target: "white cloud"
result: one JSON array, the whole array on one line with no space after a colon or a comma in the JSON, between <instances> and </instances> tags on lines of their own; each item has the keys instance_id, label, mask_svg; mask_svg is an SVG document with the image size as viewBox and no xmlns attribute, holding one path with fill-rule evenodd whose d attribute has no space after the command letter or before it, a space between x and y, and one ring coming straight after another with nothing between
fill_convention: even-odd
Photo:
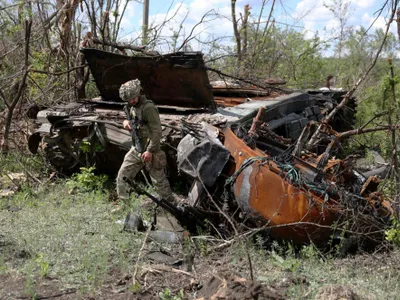
<instances>
[{"instance_id":1,"label":"white cloud","mask_svg":"<svg viewBox=\"0 0 400 300\"><path fill-rule=\"evenodd\" d=\"M332 18L332 14L327 7L324 6L324 0L304 0L299 2L298 1L295 11L294 16L299 22L303 24L304 28L304 33L306 34L306 38L310 38L314 36L315 32L320 31L325 27L330 26Z\"/></svg>"},{"instance_id":2,"label":"white cloud","mask_svg":"<svg viewBox=\"0 0 400 300\"><path fill-rule=\"evenodd\" d=\"M307 34L307 30L312 32L319 31L323 39L332 38L340 29L340 23L338 19L330 9L326 7L334 4L333 0L303 0L297 3L295 14L296 17L301 19L304 25L306 32L306 36L313 36L309 31ZM347 0L348 5L347 17L345 27L357 27L362 26L367 27L371 24L373 19L368 12L374 10L374 6L377 4L377 0L361 1L353 1ZM372 26L375 28L385 28L385 22L383 17L379 17L375 24ZM322 32L325 27L326 32Z\"/></svg>"},{"instance_id":3,"label":"white cloud","mask_svg":"<svg viewBox=\"0 0 400 300\"><path fill-rule=\"evenodd\" d=\"M361 1L355 1L355 5L360 8L363 9L367 9L372 7L376 4L376 0L369 0L367 1L363 0Z\"/></svg>"},{"instance_id":4,"label":"white cloud","mask_svg":"<svg viewBox=\"0 0 400 300\"><path fill-rule=\"evenodd\" d=\"M172 34L179 31L178 46L187 38L193 28L207 12L213 10L203 23L197 26L193 33L200 41L209 41L213 37L225 37L220 43L227 45L233 45L233 31L231 17L231 2L226 0L181 0L182 2L176 1L168 13L165 12L169 6L170 1L166 1L156 7L159 13L150 15L150 24L157 27L176 13L176 15L161 29L160 34L164 39L164 46L159 46L163 52L172 51L171 47L165 49L166 41L170 42ZM340 25L338 20L326 5L332 5L334 0L284 0L275 5L274 17L279 27L279 22L283 25L287 24L304 31L306 37L311 38L317 31L323 40L330 40L338 33ZM376 0L363 1L353 0L350 4L346 26L361 26L368 27L374 19L372 15L378 4ZM142 5L132 0L128 6L122 25L126 32L130 32L129 38L139 37L141 33ZM249 3L252 8L251 21L257 21L261 0L238 0L236 9L238 19L243 10L244 5ZM190 43L194 50L204 51L204 44L193 39ZM372 28L384 28L386 23L384 17L380 16ZM267 18L270 2L264 9L263 20ZM183 27L179 30L181 23Z\"/></svg>"},{"instance_id":5,"label":"white cloud","mask_svg":"<svg viewBox=\"0 0 400 300\"><path fill-rule=\"evenodd\" d=\"M120 6L119 7L119 14L121 15L126 2L126 1L130 1L129 2L124 13L124 15L121 22L121 30L120 37L122 37L122 39L133 39L137 37L137 34L134 29L135 28L135 24L133 20L137 20L139 16L141 16L142 9L142 5L134 1L124 0L123 0Z\"/></svg>"},{"instance_id":6,"label":"white cloud","mask_svg":"<svg viewBox=\"0 0 400 300\"><path fill-rule=\"evenodd\" d=\"M372 26L372 28L377 29L382 29L386 28L386 22L383 16L379 16L377 19L374 17L369 15L367 12L363 14L362 19L362 25L369 27L374 21L374 23Z\"/></svg>"},{"instance_id":7,"label":"white cloud","mask_svg":"<svg viewBox=\"0 0 400 300\"><path fill-rule=\"evenodd\" d=\"M365 28L369 28L373 23L372 28L373 30L380 29L386 30L387 23L388 19L382 16L380 16L377 18L373 16L369 15L369 13L365 13L362 17L362 24ZM393 34L397 35L397 25L394 21L390 26L389 32L393 33Z\"/></svg>"},{"instance_id":8,"label":"white cloud","mask_svg":"<svg viewBox=\"0 0 400 300\"><path fill-rule=\"evenodd\" d=\"M327 20L331 17L331 13L328 8L323 5L327 1L321 0L303 0L298 3L296 7L295 16L299 19L306 19L308 22L313 21L323 21Z\"/></svg>"},{"instance_id":9,"label":"white cloud","mask_svg":"<svg viewBox=\"0 0 400 300\"><path fill-rule=\"evenodd\" d=\"M195 0L189 4L177 4L170 10L168 14L164 13L156 14L150 16L150 22L153 27L161 28L160 26L166 20L170 20L161 29L160 34L162 38L159 47L164 52L172 51L171 45L167 46L171 41L170 37L179 31L179 37L177 42L177 46L181 45L185 38L188 38L193 29L191 37L196 36L196 39L203 41L208 41L213 37L232 36L232 24L230 20L230 4L224 0L211 0L207 1ZM204 50L204 44L192 38L190 44L195 51ZM203 22L198 24L203 17ZM181 24L182 28L180 29Z\"/></svg>"}]
</instances>

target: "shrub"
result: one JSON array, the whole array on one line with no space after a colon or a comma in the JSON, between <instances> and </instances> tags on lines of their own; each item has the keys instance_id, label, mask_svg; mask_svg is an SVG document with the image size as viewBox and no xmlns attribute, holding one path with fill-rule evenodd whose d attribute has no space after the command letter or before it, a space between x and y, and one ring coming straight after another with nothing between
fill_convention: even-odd
<instances>
[{"instance_id":1,"label":"shrub","mask_svg":"<svg viewBox=\"0 0 400 300\"><path fill-rule=\"evenodd\" d=\"M96 167L90 167L88 168L84 167L80 167L81 172L73 175L71 179L67 181L67 187L74 188L80 191L87 192L85 191L103 190L104 186L108 179L108 176L103 174L101 175L96 175L94 172Z\"/></svg>"}]
</instances>

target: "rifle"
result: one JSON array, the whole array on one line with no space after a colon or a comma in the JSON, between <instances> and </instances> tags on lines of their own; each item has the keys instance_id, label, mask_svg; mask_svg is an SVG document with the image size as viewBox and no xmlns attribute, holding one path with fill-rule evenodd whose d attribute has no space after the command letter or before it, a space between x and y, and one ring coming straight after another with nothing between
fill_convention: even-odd
<instances>
[{"instance_id":1,"label":"rifle","mask_svg":"<svg viewBox=\"0 0 400 300\"><path fill-rule=\"evenodd\" d=\"M127 118L130 123L131 131L132 145L134 145L136 149L139 153L143 153L144 150L139 137L137 125L138 123L138 118L136 115L135 120L134 120L129 110L129 105L125 105L123 109Z\"/></svg>"},{"instance_id":2,"label":"rifle","mask_svg":"<svg viewBox=\"0 0 400 300\"><path fill-rule=\"evenodd\" d=\"M184 226L192 233L197 233L197 226L204 228L205 226L205 220L207 219L205 215L195 208L190 206L179 206L175 205L168 201L164 199L159 199L148 192L138 184L126 177L124 177L123 180L132 187L137 193L145 195L151 199L155 203L166 210L174 216L182 226Z\"/></svg>"}]
</instances>

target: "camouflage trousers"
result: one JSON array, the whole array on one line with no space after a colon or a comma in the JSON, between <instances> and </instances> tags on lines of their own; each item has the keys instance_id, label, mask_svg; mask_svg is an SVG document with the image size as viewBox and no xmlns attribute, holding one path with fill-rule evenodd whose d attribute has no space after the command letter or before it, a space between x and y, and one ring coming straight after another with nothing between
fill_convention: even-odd
<instances>
[{"instance_id":1,"label":"camouflage trousers","mask_svg":"<svg viewBox=\"0 0 400 300\"><path fill-rule=\"evenodd\" d=\"M164 169L166 166L166 155L161 149L153 154L151 162L145 162L141 157L141 155L133 146L125 156L124 160L119 170L117 178L117 194L120 199L125 200L129 197L128 193L130 188L128 184L123 180L125 177L133 180L139 171L145 166L148 171L153 184L156 188L159 195L164 199L168 200L172 198L172 194L170 186L165 174Z\"/></svg>"}]
</instances>

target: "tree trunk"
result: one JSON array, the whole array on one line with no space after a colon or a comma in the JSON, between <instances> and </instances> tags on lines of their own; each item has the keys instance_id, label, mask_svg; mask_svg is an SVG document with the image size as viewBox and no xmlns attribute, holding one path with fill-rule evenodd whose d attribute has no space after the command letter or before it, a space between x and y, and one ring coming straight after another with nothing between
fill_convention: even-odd
<instances>
[{"instance_id":1,"label":"tree trunk","mask_svg":"<svg viewBox=\"0 0 400 300\"><path fill-rule=\"evenodd\" d=\"M29 72L28 65L30 37L31 33L32 19L30 19L25 21L25 45L24 68L23 66L24 74L22 79L11 88L11 93L10 93L13 97L10 102L5 101L8 110L5 124L4 125L4 132L3 139L0 146L2 153L7 153L9 148L9 137L11 124L14 110L22 95L23 91L25 87L26 80Z\"/></svg>"},{"instance_id":2,"label":"tree trunk","mask_svg":"<svg viewBox=\"0 0 400 300\"><path fill-rule=\"evenodd\" d=\"M238 29L238 25L236 17L236 0L231 0L231 7L232 19L233 27L236 43L237 51L238 69L240 69L242 58L241 42L240 33Z\"/></svg>"}]
</instances>

